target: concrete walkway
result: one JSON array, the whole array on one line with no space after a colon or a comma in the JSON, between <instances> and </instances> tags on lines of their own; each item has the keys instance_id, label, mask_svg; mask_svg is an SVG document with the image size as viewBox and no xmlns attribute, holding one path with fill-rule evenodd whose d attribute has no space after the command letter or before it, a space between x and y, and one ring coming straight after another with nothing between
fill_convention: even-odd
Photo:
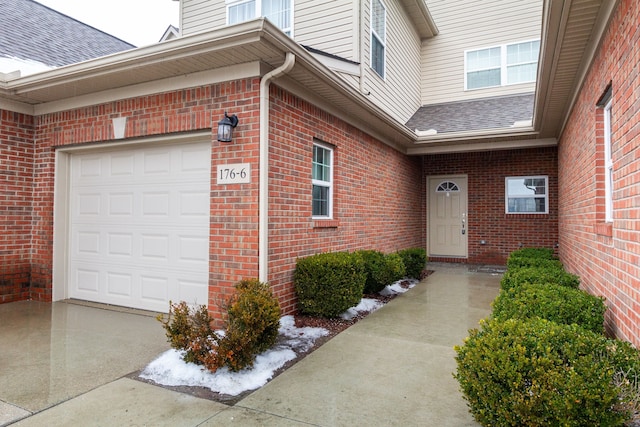
<instances>
[{"instance_id":1,"label":"concrete walkway","mask_svg":"<svg viewBox=\"0 0 640 427\"><path fill-rule=\"evenodd\" d=\"M487 271L470 271L466 266L430 265L435 272L413 289L392 301L334 338L263 387L231 406L164 389L124 377L129 373L141 368L167 348L162 329L153 318L61 303L54 304L20 303L0 305L0 425L16 422L14 426L65 426L69 425L100 426L228 426L347 426L383 425L390 426L476 426L452 376L455 366L453 346L462 342L468 331L490 313L490 303L498 293L500 275ZM17 314L20 310L5 306L25 306L37 304L40 311L65 312L63 321L42 321L35 313L24 318ZM20 347L20 337L7 331L17 329L28 346ZM85 315L93 319L92 325L86 324ZM140 337L133 340L126 328ZM129 356L129 364L123 362L122 355ZM87 359L95 360L86 367Z\"/></svg>"}]
</instances>

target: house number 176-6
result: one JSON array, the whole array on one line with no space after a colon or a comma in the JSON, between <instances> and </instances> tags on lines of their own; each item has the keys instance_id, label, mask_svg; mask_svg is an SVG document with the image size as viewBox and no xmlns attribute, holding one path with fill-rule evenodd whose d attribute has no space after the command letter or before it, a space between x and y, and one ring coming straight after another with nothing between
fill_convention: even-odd
<instances>
[{"instance_id":1,"label":"house number 176-6","mask_svg":"<svg viewBox=\"0 0 640 427\"><path fill-rule=\"evenodd\" d=\"M223 184L250 183L251 178L250 167L250 163L244 163L240 164L217 165L217 184Z\"/></svg>"}]
</instances>

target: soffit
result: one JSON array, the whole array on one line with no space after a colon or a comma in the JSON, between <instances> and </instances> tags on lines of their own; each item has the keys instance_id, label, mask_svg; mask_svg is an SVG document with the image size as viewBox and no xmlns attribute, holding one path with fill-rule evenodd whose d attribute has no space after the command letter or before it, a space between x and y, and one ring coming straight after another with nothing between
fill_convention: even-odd
<instances>
[{"instance_id":1,"label":"soffit","mask_svg":"<svg viewBox=\"0 0 640 427\"><path fill-rule=\"evenodd\" d=\"M438 34L439 31L432 17L424 0L401 0L400 2L404 7L407 13L419 34L422 39L431 38Z\"/></svg>"},{"instance_id":2,"label":"soffit","mask_svg":"<svg viewBox=\"0 0 640 427\"><path fill-rule=\"evenodd\" d=\"M322 108L402 151L406 150L414 138L414 134L325 66L321 62L265 19L259 19L213 31L204 32L129 51L11 80L0 83L0 97L7 103L21 103L26 106L52 105L64 100L83 99L106 92L198 73L209 70L259 62L266 71L283 64L287 51L296 55L295 66L285 77L274 82L294 89L296 95L313 102Z\"/></svg>"},{"instance_id":3,"label":"soffit","mask_svg":"<svg viewBox=\"0 0 640 427\"><path fill-rule=\"evenodd\" d=\"M71 65L9 81L6 86L13 100L35 105L143 83L192 74L203 71L251 62L260 61L274 67L283 62L283 54L281 49L266 41L262 36L264 21L253 21L247 25L232 27L168 41L147 47L133 50Z\"/></svg>"},{"instance_id":4,"label":"soffit","mask_svg":"<svg viewBox=\"0 0 640 427\"><path fill-rule=\"evenodd\" d=\"M617 2L612 0L570 0L566 1L546 0L544 7L543 36L536 94L536 105L534 109L534 126L539 129L541 138L552 137L559 138L599 43L601 37Z\"/></svg>"}]
</instances>

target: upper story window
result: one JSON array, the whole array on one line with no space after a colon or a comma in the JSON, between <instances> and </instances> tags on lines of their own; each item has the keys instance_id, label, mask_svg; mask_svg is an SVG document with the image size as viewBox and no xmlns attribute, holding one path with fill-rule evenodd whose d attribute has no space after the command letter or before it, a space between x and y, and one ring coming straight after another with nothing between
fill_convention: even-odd
<instances>
[{"instance_id":1,"label":"upper story window","mask_svg":"<svg viewBox=\"0 0 640 427\"><path fill-rule=\"evenodd\" d=\"M505 184L506 201L505 206L506 213L511 214L548 214L548 176L524 176L522 177L507 177Z\"/></svg>"},{"instance_id":2,"label":"upper story window","mask_svg":"<svg viewBox=\"0 0 640 427\"><path fill-rule=\"evenodd\" d=\"M498 46L465 52L465 89L467 90L501 86L522 83L535 82L536 78L538 57L540 45L540 41L536 40Z\"/></svg>"},{"instance_id":3,"label":"upper story window","mask_svg":"<svg viewBox=\"0 0 640 427\"><path fill-rule=\"evenodd\" d=\"M227 25L239 23L255 18L259 16L263 16L267 18L289 36L293 36L293 0L227 0Z\"/></svg>"},{"instance_id":4,"label":"upper story window","mask_svg":"<svg viewBox=\"0 0 640 427\"><path fill-rule=\"evenodd\" d=\"M320 219L332 219L333 178L333 149L327 145L318 143L314 143L313 148L312 173L312 217Z\"/></svg>"},{"instance_id":5,"label":"upper story window","mask_svg":"<svg viewBox=\"0 0 640 427\"><path fill-rule=\"evenodd\" d=\"M386 9L381 0L371 0L371 67L380 77L385 78L385 60L386 38Z\"/></svg>"}]
</instances>

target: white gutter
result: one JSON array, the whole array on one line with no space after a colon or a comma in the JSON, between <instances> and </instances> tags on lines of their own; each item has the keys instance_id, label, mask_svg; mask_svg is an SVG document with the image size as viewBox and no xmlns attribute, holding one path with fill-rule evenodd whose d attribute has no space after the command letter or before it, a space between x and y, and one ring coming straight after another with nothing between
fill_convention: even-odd
<instances>
[{"instance_id":1,"label":"white gutter","mask_svg":"<svg viewBox=\"0 0 640 427\"><path fill-rule=\"evenodd\" d=\"M269 247L268 228L269 167L269 90L271 80L279 77L289 72L293 67L295 63L295 55L291 52L287 52L284 63L279 67L271 71L262 77L260 85L260 113L259 124L260 128L259 151L259 280L262 282L268 282L268 266L269 258L268 253Z\"/></svg>"}]
</instances>

